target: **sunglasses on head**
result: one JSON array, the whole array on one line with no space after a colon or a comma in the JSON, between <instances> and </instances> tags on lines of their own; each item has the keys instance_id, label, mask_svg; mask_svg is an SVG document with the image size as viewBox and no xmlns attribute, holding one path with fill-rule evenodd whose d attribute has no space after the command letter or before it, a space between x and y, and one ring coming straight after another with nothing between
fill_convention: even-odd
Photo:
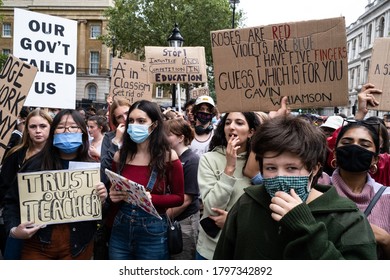
<instances>
[{"instance_id":1,"label":"sunglasses on head","mask_svg":"<svg viewBox=\"0 0 390 280\"><path fill-rule=\"evenodd\" d=\"M371 127L375 130L378 136L380 135L380 126L381 122L378 120L373 120L375 119L369 120L361 120L349 119L345 119L343 120L343 124L342 126L355 124L360 126Z\"/></svg>"}]
</instances>

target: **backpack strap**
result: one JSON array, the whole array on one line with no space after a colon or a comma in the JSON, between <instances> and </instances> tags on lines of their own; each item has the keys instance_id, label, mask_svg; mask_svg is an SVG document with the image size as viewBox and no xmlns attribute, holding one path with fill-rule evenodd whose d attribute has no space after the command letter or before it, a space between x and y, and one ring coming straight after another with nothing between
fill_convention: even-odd
<instances>
[{"instance_id":1,"label":"backpack strap","mask_svg":"<svg viewBox=\"0 0 390 280\"><path fill-rule=\"evenodd\" d=\"M366 216L367 218L370 214L372 209L375 205L381 196L384 191L385 191L387 187L386 186L382 186L375 194L375 195L365 210L364 213Z\"/></svg>"}]
</instances>

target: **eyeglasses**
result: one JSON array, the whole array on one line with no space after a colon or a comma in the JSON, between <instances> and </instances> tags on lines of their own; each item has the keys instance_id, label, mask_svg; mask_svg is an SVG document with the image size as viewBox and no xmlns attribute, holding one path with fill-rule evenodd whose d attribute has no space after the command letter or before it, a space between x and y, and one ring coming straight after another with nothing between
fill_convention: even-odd
<instances>
[{"instance_id":1,"label":"eyeglasses","mask_svg":"<svg viewBox=\"0 0 390 280\"><path fill-rule=\"evenodd\" d=\"M65 133L67 131L71 133L77 133L80 128L79 126L73 125L71 126L57 126L56 131L57 132L61 132Z\"/></svg>"}]
</instances>

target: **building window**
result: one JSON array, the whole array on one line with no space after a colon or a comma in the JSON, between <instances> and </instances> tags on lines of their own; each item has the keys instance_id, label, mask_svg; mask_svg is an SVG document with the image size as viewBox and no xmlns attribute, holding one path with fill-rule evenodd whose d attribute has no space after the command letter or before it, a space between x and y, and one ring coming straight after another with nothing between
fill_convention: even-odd
<instances>
[{"instance_id":1,"label":"building window","mask_svg":"<svg viewBox=\"0 0 390 280\"><path fill-rule=\"evenodd\" d=\"M95 75L99 74L99 52L93 51L91 51L90 56L90 74L95 74Z\"/></svg>"},{"instance_id":2,"label":"building window","mask_svg":"<svg viewBox=\"0 0 390 280\"><path fill-rule=\"evenodd\" d=\"M366 60L364 64L365 65L364 70L364 77L363 84L367 82L368 81L368 77L370 64L370 60Z\"/></svg>"},{"instance_id":3,"label":"building window","mask_svg":"<svg viewBox=\"0 0 390 280\"><path fill-rule=\"evenodd\" d=\"M11 35L11 24L9 23L3 23L2 33L2 37L11 37L12 33Z\"/></svg>"},{"instance_id":4,"label":"building window","mask_svg":"<svg viewBox=\"0 0 390 280\"><path fill-rule=\"evenodd\" d=\"M372 24L369 24L368 28L367 29L367 46L369 47L371 45L372 39Z\"/></svg>"},{"instance_id":5,"label":"building window","mask_svg":"<svg viewBox=\"0 0 390 280\"><path fill-rule=\"evenodd\" d=\"M359 43L359 49L362 49L362 44L363 38L362 40L362 35L360 34L358 38L358 43L359 41L358 45Z\"/></svg>"},{"instance_id":6,"label":"building window","mask_svg":"<svg viewBox=\"0 0 390 280\"><path fill-rule=\"evenodd\" d=\"M350 87L348 88L353 89L354 87L355 72L355 69L352 69L350 73L351 73L350 82Z\"/></svg>"},{"instance_id":7,"label":"building window","mask_svg":"<svg viewBox=\"0 0 390 280\"><path fill-rule=\"evenodd\" d=\"M384 35L384 31L385 21L384 17L382 17L379 19L378 32L378 37L383 37Z\"/></svg>"},{"instance_id":8,"label":"building window","mask_svg":"<svg viewBox=\"0 0 390 280\"><path fill-rule=\"evenodd\" d=\"M360 84L361 67L359 66L357 67L356 80L356 86L358 87Z\"/></svg>"},{"instance_id":9,"label":"building window","mask_svg":"<svg viewBox=\"0 0 390 280\"><path fill-rule=\"evenodd\" d=\"M97 39L101 34L101 26L99 25L91 25L90 32L90 38L93 39Z\"/></svg>"},{"instance_id":10,"label":"building window","mask_svg":"<svg viewBox=\"0 0 390 280\"><path fill-rule=\"evenodd\" d=\"M352 49L351 58L354 59L356 55L356 39L354 39L352 43Z\"/></svg>"},{"instance_id":11,"label":"building window","mask_svg":"<svg viewBox=\"0 0 390 280\"><path fill-rule=\"evenodd\" d=\"M90 86L89 84L87 88L88 94L88 99L94 101L96 101L97 93L97 86L94 84L90 84Z\"/></svg>"},{"instance_id":12,"label":"building window","mask_svg":"<svg viewBox=\"0 0 390 280\"><path fill-rule=\"evenodd\" d=\"M2 52L3 55L7 55L8 56L11 52L11 50L9 49L3 49Z\"/></svg>"},{"instance_id":13,"label":"building window","mask_svg":"<svg viewBox=\"0 0 390 280\"><path fill-rule=\"evenodd\" d=\"M163 89L159 87L156 87L156 98L160 98L159 99L163 98Z\"/></svg>"}]
</instances>

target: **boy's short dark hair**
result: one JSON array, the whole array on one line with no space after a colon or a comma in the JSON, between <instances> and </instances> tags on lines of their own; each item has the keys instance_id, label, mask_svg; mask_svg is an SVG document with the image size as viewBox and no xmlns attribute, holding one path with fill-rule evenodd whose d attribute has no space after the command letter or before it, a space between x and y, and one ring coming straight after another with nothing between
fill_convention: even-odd
<instances>
[{"instance_id":1,"label":"boy's short dark hair","mask_svg":"<svg viewBox=\"0 0 390 280\"><path fill-rule=\"evenodd\" d=\"M290 152L299 156L307 170L311 170L319 163L323 166L325 162L327 153L327 147L326 136L316 127L301 118L290 115L287 116L277 117L266 121L259 127L252 138L252 151L256 154L256 158L260 165L260 169L262 172L263 157L266 152L275 152L279 155L285 152ZM322 168L318 174L320 176L322 172Z\"/></svg>"}]
</instances>

